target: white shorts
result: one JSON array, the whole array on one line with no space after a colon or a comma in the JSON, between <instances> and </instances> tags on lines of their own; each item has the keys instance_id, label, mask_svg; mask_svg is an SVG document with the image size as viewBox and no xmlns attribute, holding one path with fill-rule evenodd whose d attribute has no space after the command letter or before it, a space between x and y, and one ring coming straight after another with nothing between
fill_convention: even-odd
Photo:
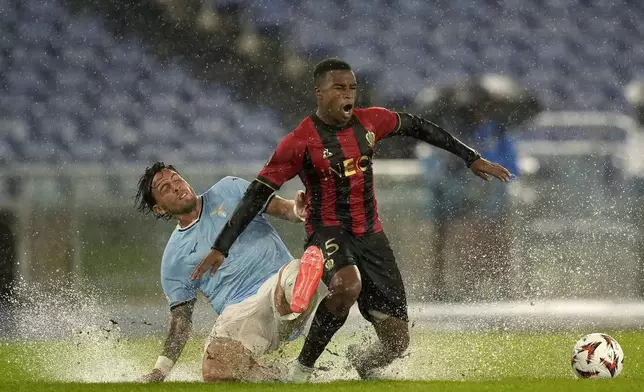
<instances>
[{"instance_id":1,"label":"white shorts","mask_svg":"<svg viewBox=\"0 0 644 392\"><path fill-rule=\"evenodd\" d=\"M321 282L311 304L306 312L301 314L294 313L281 317L275 306L274 295L278 282L279 272L264 282L256 294L247 298L241 302L227 307L218 317L205 343L205 349L214 338L223 337L238 341L255 355L262 355L277 349L281 343L297 338L304 328L320 300L326 295L327 287ZM295 259L281 269L281 283L289 303L299 268L299 260Z\"/></svg>"}]
</instances>

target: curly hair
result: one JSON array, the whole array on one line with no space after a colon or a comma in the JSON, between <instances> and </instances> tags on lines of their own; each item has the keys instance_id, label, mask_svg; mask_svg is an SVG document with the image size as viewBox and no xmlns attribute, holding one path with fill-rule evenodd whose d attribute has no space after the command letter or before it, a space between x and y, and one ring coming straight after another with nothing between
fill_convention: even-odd
<instances>
[{"instance_id":1,"label":"curly hair","mask_svg":"<svg viewBox=\"0 0 644 392\"><path fill-rule=\"evenodd\" d=\"M167 220L169 220L173 217L167 213L163 214L158 214L155 212L153 207L157 204L152 192L152 183L156 174L165 169L171 170L179 174L175 167L171 165L167 165L162 162L156 162L151 166L146 168L144 174L139 179L137 186L137 192L135 196L135 203L137 210L145 214L153 213L157 219L161 218Z\"/></svg>"}]
</instances>

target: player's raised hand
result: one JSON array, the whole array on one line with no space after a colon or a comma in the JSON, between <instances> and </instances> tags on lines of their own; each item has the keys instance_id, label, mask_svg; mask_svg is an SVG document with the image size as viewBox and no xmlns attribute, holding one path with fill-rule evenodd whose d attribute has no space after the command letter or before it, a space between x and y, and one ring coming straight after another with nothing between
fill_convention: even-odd
<instances>
[{"instance_id":1,"label":"player's raised hand","mask_svg":"<svg viewBox=\"0 0 644 392\"><path fill-rule=\"evenodd\" d=\"M164 381L166 376L165 375L161 370L157 369L153 369L151 372L139 378L139 382L147 383L162 382Z\"/></svg>"},{"instance_id":2,"label":"player's raised hand","mask_svg":"<svg viewBox=\"0 0 644 392\"><path fill-rule=\"evenodd\" d=\"M480 158L472 163L471 168L472 172L476 175L489 182L491 180L492 176L497 178L500 182L506 182L510 180L511 174L506 168L499 164L491 162L483 158Z\"/></svg>"},{"instance_id":3,"label":"player's raised hand","mask_svg":"<svg viewBox=\"0 0 644 392\"><path fill-rule=\"evenodd\" d=\"M307 214L306 211L306 199L305 192L300 190L299 191L298 190L294 199L295 205L295 211L297 216L303 219L305 219Z\"/></svg>"},{"instance_id":4,"label":"player's raised hand","mask_svg":"<svg viewBox=\"0 0 644 392\"><path fill-rule=\"evenodd\" d=\"M210 270L210 276L213 276L219 267L223 262L225 257L221 252L213 248L209 253L193 271L190 277L190 280L199 280L206 272Z\"/></svg>"}]
</instances>

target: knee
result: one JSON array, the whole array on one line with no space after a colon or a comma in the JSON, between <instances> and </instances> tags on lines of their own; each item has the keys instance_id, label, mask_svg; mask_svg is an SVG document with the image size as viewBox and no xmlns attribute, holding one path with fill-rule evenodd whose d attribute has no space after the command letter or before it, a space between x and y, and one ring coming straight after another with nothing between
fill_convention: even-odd
<instances>
[{"instance_id":1,"label":"knee","mask_svg":"<svg viewBox=\"0 0 644 392\"><path fill-rule=\"evenodd\" d=\"M215 382L236 381L229 378L222 378L220 372L212 371L214 372L206 372L204 369L203 376L203 381L209 383Z\"/></svg>"},{"instance_id":2,"label":"knee","mask_svg":"<svg viewBox=\"0 0 644 392\"><path fill-rule=\"evenodd\" d=\"M232 376L229 371L228 367L217 366L218 358L217 358L221 351L221 345L215 340L210 343L206 348L203 359L202 368L202 376L204 382L221 382L230 380Z\"/></svg>"},{"instance_id":3,"label":"knee","mask_svg":"<svg viewBox=\"0 0 644 392\"><path fill-rule=\"evenodd\" d=\"M225 338L217 338L209 344L204 353L202 368L202 375L204 382L240 381L244 380L252 368L254 363L253 358L239 342Z\"/></svg>"},{"instance_id":4,"label":"knee","mask_svg":"<svg viewBox=\"0 0 644 392\"><path fill-rule=\"evenodd\" d=\"M339 271L333 278L329 286L329 295L327 298L327 305L331 311L336 314L340 314L348 312L351 307L357 300L360 294L362 288L362 284L360 274L355 266L351 266ZM350 268L348 271L345 269Z\"/></svg>"},{"instance_id":5,"label":"knee","mask_svg":"<svg viewBox=\"0 0 644 392\"><path fill-rule=\"evenodd\" d=\"M203 382L218 382L235 381L239 381L233 372L229 371L229 369L222 369L217 367L214 363L210 364L204 363L202 371Z\"/></svg>"},{"instance_id":6,"label":"knee","mask_svg":"<svg viewBox=\"0 0 644 392\"><path fill-rule=\"evenodd\" d=\"M349 306L352 306L357 300L360 294L362 287L361 279L358 277L354 280L348 281L344 281L335 291L334 289L334 294L343 298Z\"/></svg>"}]
</instances>

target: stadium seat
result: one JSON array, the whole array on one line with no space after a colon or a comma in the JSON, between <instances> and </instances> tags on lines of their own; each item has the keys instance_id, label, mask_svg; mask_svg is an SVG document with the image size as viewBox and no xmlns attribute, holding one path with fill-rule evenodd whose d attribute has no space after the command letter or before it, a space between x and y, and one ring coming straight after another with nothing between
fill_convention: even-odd
<instances>
[{"instance_id":1,"label":"stadium seat","mask_svg":"<svg viewBox=\"0 0 644 392\"><path fill-rule=\"evenodd\" d=\"M548 109L628 110L621 93L626 82L644 75L644 2L631 0L621 2L544 0L424 1L415 0L335 1L333 7L322 7L314 0L247 1L243 0L210 0L207 4L218 12L243 13L262 34L278 34L303 57L315 61L335 55L350 61L363 84L378 85L372 102L397 107L408 105L423 87L452 83L466 77L488 73L501 73L514 77L522 85L535 90ZM0 93L1 137L0 162L38 160L67 162L145 160L171 153L175 158L207 161L247 159L245 154L267 157L283 133L278 113L241 104L225 86L204 84L192 75L189 66L183 61L157 57L139 36L114 37L100 15L85 11L72 15L61 0L0 0L0 81L5 89Z\"/></svg>"},{"instance_id":2,"label":"stadium seat","mask_svg":"<svg viewBox=\"0 0 644 392\"><path fill-rule=\"evenodd\" d=\"M229 146L232 138L212 129L231 129L230 125L249 110L235 100L226 88L216 85L206 86L193 77L185 63L156 58L142 40L134 36L116 39L105 27L101 15L85 12L72 16L60 0L26 0L19 2L2 0L0 18L0 78L7 90L0 93L1 132L3 139L0 161L81 163L90 161L147 160L167 153L178 159L186 159L181 149L183 145L198 145L207 142L220 146ZM259 10L270 21L286 19L271 9ZM193 152L187 155L212 160L207 154ZM268 124L275 123L271 116L260 118ZM205 131L204 121L211 122L210 132ZM200 117L203 123L196 127L192 126Z\"/></svg>"}]
</instances>

